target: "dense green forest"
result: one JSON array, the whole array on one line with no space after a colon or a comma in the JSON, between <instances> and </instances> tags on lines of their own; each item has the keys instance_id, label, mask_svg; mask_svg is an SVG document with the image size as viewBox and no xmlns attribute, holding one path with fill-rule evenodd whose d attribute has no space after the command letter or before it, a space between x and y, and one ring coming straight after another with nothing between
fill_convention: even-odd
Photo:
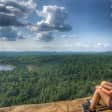
<instances>
[{"instance_id":1,"label":"dense green forest","mask_svg":"<svg viewBox=\"0 0 112 112\"><path fill-rule=\"evenodd\" d=\"M12 65L16 68L15 69L11 71L0 71L0 105L1 107L6 106L23 104L42 103L55 101L72 99L89 96L93 93L95 85L100 83L103 79L104 80L112 81L112 55L98 54L75 54L73 55L45 55L41 56L37 55L11 56L0 56L0 64L5 64Z\"/></svg>"}]
</instances>

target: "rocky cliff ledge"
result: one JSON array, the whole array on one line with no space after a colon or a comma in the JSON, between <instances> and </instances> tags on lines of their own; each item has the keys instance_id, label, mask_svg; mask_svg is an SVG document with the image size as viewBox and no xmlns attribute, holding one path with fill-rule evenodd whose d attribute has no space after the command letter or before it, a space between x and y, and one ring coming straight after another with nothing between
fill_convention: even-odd
<instances>
[{"instance_id":1,"label":"rocky cliff ledge","mask_svg":"<svg viewBox=\"0 0 112 112\"><path fill-rule=\"evenodd\" d=\"M78 99L70 101L63 101L50 103L42 104L37 104L25 105L15 106L3 108L0 108L0 112L82 112L81 109L81 105L80 107L81 103L82 103L87 99L85 98L81 99ZM106 110L108 111L103 111L106 112L112 112L111 110Z\"/></svg>"}]
</instances>

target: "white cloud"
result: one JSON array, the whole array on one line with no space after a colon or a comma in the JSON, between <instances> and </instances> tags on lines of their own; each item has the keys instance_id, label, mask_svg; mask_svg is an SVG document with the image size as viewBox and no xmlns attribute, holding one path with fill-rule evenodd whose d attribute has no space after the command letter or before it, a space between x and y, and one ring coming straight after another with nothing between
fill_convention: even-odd
<instances>
[{"instance_id":1,"label":"white cloud","mask_svg":"<svg viewBox=\"0 0 112 112\"><path fill-rule=\"evenodd\" d=\"M18 39L23 39L24 37L25 36L21 34L23 33L20 34L19 28L23 28L26 29L26 26L30 24L31 26L31 23L27 20L29 16L32 12L36 11L36 3L32 0L0 0L0 40L15 41Z\"/></svg>"},{"instance_id":2,"label":"white cloud","mask_svg":"<svg viewBox=\"0 0 112 112\"><path fill-rule=\"evenodd\" d=\"M65 8L64 7L54 6L43 6L43 10L42 11L38 11L38 15L42 17L44 17L44 21L43 19L40 23L39 21L38 24L41 23L39 24L44 23L54 26L57 26L64 25L64 21L67 15L65 11Z\"/></svg>"},{"instance_id":3,"label":"white cloud","mask_svg":"<svg viewBox=\"0 0 112 112\"><path fill-rule=\"evenodd\" d=\"M19 32L18 34L19 31L12 29L12 26L19 28L19 26L24 27L24 29L33 29L30 31L34 31L35 29L35 32L29 32L32 33L37 37L38 37L38 40L47 42L52 40L53 38L53 34L52 36L53 31L69 31L71 30L71 26L67 24L65 24L65 21L67 17L67 14L64 7L54 6L49 5L47 6L43 6L43 7L42 11L37 11L38 16L42 17L42 20L34 24L34 25L28 21L28 18L29 16L33 11L36 12L36 2L35 4L34 0L0 0L0 26L5 28L1 28L1 33L0 38L4 40L4 39L9 40L16 40L19 36L22 40L24 36L21 36ZM6 30L7 34L5 32Z\"/></svg>"},{"instance_id":4,"label":"white cloud","mask_svg":"<svg viewBox=\"0 0 112 112\"><path fill-rule=\"evenodd\" d=\"M36 36L36 40L39 41L44 42L48 42L52 40L53 40L53 36L51 32L40 32L42 33L37 33Z\"/></svg>"},{"instance_id":5,"label":"white cloud","mask_svg":"<svg viewBox=\"0 0 112 112\"><path fill-rule=\"evenodd\" d=\"M20 33L16 28L12 27L0 27L0 40L12 41L16 41L18 39L23 39L24 38L22 34L21 35L21 31Z\"/></svg>"},{"instance_id":6,"label":"white cloud","mask_svg":"<svg viewBox=\"0 0 112 112\"><path fill-rule=\"evenodd\" d=\"M93 46L96 48L106 48L110 46L110 44L108 43L103 43L100 42L96 43L97 44Z\"/></svg>"},{"instance_id":7,"label":"white cloud","mask_svg":"<svg viewBox=\"0 0 112 112\"><path fill-rule=\"evenodd\" d=\"M60 38L58 39L55 38L55 39L49 42L44 42L38 41L37 42L35 38L29 38L25 39L16 41L9 41L1 40L0 43L0 51L106 51L112 48L110 43L100 42L88 43L80 41L76 39L77 40L73 39L75 40L69 38L65 39Z\"/></svg>"},{"instance_id":8,"label":"white cloud","mask_svg":"<svg viewBox=\"0 0 112 112\"><path fill-rule=\"evenodd\" d=\"M18 27L19 26L23 26L28 24L30 23L23 23L22 21L27 18L29 14L35 10L36 10L36 3L32 1L34 0L0 0L0 26L14 26Z\"/></svg>"},{"instance_id":9,"label":"white cloud","mask_svg":"<svg viewBox=\"0 0 112 112\"><path fill-rule=\"evenodd\" d=\"M44 5L42 11L39 11L37 10L38 17L39 15L42 19L42 20L37 22L37 25L35 25L31 27L28 27L32 30L30 31L34 31L36 34L37 32L36 36L39 41L49 42L49 41L53 40L54 37L53 36L54 31L58 31L62 32L64 31L66 32L71 30L71 26L70 25L65 23L65 21L67 18L67 12L66 12L64 7L54 6L50 5L46 5L45 7Z\"/></svg>"},{"instance_id":10,"label":"white cloud","mask_svg":"<svg viewBox=\"0 0 112 112\"><path fill-rule=\"evenodd\" d=\"M70 25L65 23L66 17L67 19L67 14L64 7L62 7L49 5L47 6L43 6L43 7L42 11L38 11L37 9L37 13L41 18L42 16L42 20L38 22L37 21L37 26L33 26L32 29L32 30L39 31L69 31L71 30L71 26Z\"/></svg>"}]
</instances>

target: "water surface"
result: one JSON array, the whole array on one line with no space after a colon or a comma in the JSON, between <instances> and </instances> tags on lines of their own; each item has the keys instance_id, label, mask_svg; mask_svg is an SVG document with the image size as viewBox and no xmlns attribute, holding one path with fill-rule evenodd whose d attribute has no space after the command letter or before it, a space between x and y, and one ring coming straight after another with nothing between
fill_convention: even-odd
<instances>
[{"instance_id":1,"label":"water surface","mask_svg":"<svg viewBox=\"0 0 112 112\"><path fill-rule=\"evenodd\" d=\"M0 71L10 71L14 69L14 66L8 65L4 65L0 64Z\"/></svg>"}]
</instances>

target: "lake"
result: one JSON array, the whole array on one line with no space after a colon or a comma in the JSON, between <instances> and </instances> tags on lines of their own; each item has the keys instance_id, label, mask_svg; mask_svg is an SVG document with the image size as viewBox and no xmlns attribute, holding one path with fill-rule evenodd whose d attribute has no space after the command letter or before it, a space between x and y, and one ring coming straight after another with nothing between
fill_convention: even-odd
<instances>
[{"instance_id":1,"label":"lake","mask_svg":"<svg viewBox=\"0 0 112 112\"><path fill-rule=\"evenodd\" d=\"M14 69L14 66L8 65L0 65L0 71L10 71Z\"/></svg>"}]
</instances>

